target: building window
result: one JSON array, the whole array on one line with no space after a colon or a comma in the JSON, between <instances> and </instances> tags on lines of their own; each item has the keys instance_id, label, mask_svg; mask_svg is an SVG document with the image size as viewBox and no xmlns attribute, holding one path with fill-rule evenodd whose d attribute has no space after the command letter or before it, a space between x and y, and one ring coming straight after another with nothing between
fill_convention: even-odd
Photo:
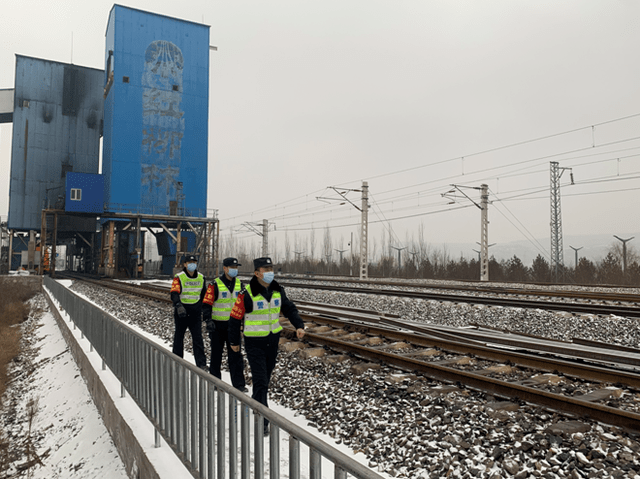
<instances>
[{"instance_id":1,"label":"building window","mask_svg":"<svg viewBox=\"0 0 640 479\"><path fill-rule=\"evenodd\" d=\"M73 187L70 191L70 199L74 201L81 201L82 191L81 189L73 189Z\"/></svg>"}]
</instances>

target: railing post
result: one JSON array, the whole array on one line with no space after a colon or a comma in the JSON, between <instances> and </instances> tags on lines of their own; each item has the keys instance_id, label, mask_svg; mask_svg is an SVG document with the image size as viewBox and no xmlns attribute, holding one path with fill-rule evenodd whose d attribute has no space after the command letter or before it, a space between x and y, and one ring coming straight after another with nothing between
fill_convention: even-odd
<instances>
[{"instance_id":1,"label":"railing post","mask_svg":"<svg viewBox=\"0 0 640 479\"><path fill-rule=\"evenodd\" d=\"M213 384L209 382L207 385L207 393L208 397L207 406L207 443L208 465L208 472L207 479L215 479L215 423L215 393Z\"/></svg>"},{"instance_id":2,"label":"railing post","mask_svg":"<svg viewBox=\"0 0 640 479\"><path fill-rule=\"evenodd\" d=\"M322 479L321 470L321 456L317 450L311 447L310 446L309 469L309 479Z\"/></svg>"},{"instance_id":3,"label":"railing post","mask_svg":"<svg viewBox=\"0 0 640 479\"><path fill-rule=\"evenodd\" d=\"M238 432L237 421L237 399L229 394L229 430L228 428L229 436L229 479L236 479L237 475L238 461L238 455L237 453L238 445L237 430Z\"/></svg>"},{"instance_id":4,"label":"railing post","mask_svg":"<svg viewBox=\"0 0 640 479\"><path fill-rule=\"evenodd\" d=\"M200 377L192 371L189 371L190 377L191 392L190 396L189 407L190 431L190 460L191 464L194 469L197 467L197 450L196 446L198 435L198 424L199 420L198 409L198 403L197 380Z\"/></svg>"},{"instance_id":5,"label":"railing post","mask_svg":"<svg viewBox=\"0 0 640 479\"><path fill-rule=\"evenodd\" d=\"M250 479L251 454L250 447L250 409L246 404L241 404L241 479Z\"/></svg>"},{"instance_id":6,"label":"railing post","mask_svg":"<svg viewBox=\"0 0 640 479\"><path fill-rule=\"evenodd\" d=\"M299 440L291 435L289 441L289 479L300 479L300 449Z\"/></svg>"},{"instance_id":7,"label":"railing post","mask_svg":"<svg viewBox=\"0 0 640 479\"><path fill-rule=\"evenodd\" d=\"M225 424L225 393L221 390L216 388L217 390L218 401L217 406L218 407L217 414L218 423L217 426L217 459L218 479L224 479L225 477Z\"/></svg>"},{"instance_id":8,"label":"railing post","mask_svg":"<svg viewBox=\"0 0 640 479\"><path fill-rule=\"evenodd\" d=\"M256 412L254 416L254 479L264 479L264 470L263 466L264 462L264 420L262 415Z\"/></svg>"},{"instance_id":9,"label":"railing post","mask_svg":"<svg viewBox=\"0 0 640 479\"><path fill-rule=\"evenodd\" d=\"M269 459L270 469L270 473L269 475L270 479L279 479L280 455L280 428L273 423L271 424L270 439L270 455Z\"/></svg>"}]
</instances>

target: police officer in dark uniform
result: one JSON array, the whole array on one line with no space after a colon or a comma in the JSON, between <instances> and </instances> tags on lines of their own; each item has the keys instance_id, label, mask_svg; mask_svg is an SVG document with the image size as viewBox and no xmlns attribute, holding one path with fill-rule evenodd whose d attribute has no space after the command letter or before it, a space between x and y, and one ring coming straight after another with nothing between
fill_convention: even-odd
<instances>
[{"instance_id":1,"label":"police officer in dark uniform","mask_svg":"<svg viewBox=\"0 0 640 479\"><path fill-rule=\"evenodd\" d=\"M175 328L173 344L173 353L183 358L184 339L185 333L188 328L192 338L193 349L196 365L202 369L206 369L206 359L202 334L202 303L206 290L206 281L203 275L197 271L197 258L192 255L186 255L183 260L183 270L174 277L170 293L174 308L174 316Z\"/></svg>"},{"instance_id":2,"label":"police officer in dark uniform","mask_svg":"<svg viewBox=\"0 0 640 479\"><path fill-rule=\"evenodd\" d=\"M249 284L244 287L238 296L231 313L229 323L229 341L233 350L238 352L240 347L241 326L244 338L246 354L250 365L253 383L253 391L252 398L268 407L268 388L271 375L275 367L279 341L282 329L278 320L280 312L295 326L298 339L305 337L304 324L295 306L287 297L283 288L274 279L273 262L267 257L254 259L254 275ZM268 420L264 421L264 435L269 434Z\"/></svg>"},{"instance_id":3,"label":"police officer in dark uniform","mask_svg":"<svg viewBox=\"0 0 640 479\"><path fill-rule=\"evenodd\" d=\"M211 352L210 373L217 378L221 378L221 369L222 356L225 345L227 345L228 363L232 385L237 389L247 393L247 390L243 371L244 365L242 354L231 349L228 338L228 329L230 313L242 287L241 282L237 277L239 264L237 259L232 257L223 259L223 267L224 273L208 286L203 302L203 319L205 320L211 343Z\"/></svg>"}]
</instances>

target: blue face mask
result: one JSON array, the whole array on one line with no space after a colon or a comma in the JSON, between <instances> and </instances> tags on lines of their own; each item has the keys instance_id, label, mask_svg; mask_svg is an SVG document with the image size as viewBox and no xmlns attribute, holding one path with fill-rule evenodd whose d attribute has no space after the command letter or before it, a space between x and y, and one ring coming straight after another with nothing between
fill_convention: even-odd
<instances>
[{"instance_id":1,"label":"blue face mask","mask_svg":"<svg viewBox=\"0 0 640 479\"><path fill-rule=\"evenodd\" d=\"M271 272L264 272L263 275L262 279L265 283L269 284L273 281L274 277L274 273L273 271Z\"/></svg>"},{"instance_id":2,"label":"blue face mask","mask_svg":"<svg viewBox=\"0 0 640 479\"><path fill-rule=\"evenodd\" d=\"M231 267L228 271L228 276L232 278L233 278L237 277L238 273L238 269L231 269Z\"/></svg>"},{"instance_id":3,"label":"blue face mask","mask_svg":"<svg viewBox=\"0 0 640 479\"><path fill-rule=\"evenodd\" d=\"M193 273L197 268L197 264L195 263L188 263L187 266L187 271L191 273Z\"/></svg>"}]
</instances>

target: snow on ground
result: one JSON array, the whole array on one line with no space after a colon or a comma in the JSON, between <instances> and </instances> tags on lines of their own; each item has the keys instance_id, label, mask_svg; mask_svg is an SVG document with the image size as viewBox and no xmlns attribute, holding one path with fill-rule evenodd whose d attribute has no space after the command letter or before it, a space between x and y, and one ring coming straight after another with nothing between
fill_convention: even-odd
<instances>
[{"instance_id":1,"label":"snow on ground","mask_svg":"<svg viewBox=\"0 0 640 479\"><path fill-rule=\"evenodd\" d=\"M24 451L27 443L28 419L27 415L28 403L37 404L31 430L35 453L40 459L40 465L34 465L29 472L31 478L94 478L107 477L114 479L127 478L125 468L94 404L83 380L52 314L48 310L43 296L39 295L32 300L32 304L41 311L32 317L23 325L27 352L30 357L22 357L19 365L10 373L15 379L10 385L3 399L4 409L0 424L13 445ZM7 471L10 477L35 456L27 457L18 457Z\"/></svg>"},{"instance_id":2,"label":"snow on ground","mask_svg":"<svg viewBox=\"0 0 640 479\"><path fill-rule=\"evenodd\" d=\"M28 365L23 363L22 371L15 371L19 378L7 393L13 397L17 417L12 421L4 414L1 423L5 430L17 432L19 427L26 431L26 405L30 398L39 398L39 409L32 428L36 452L42 459L42 465L34 466L31 478L92 478L105 477L116 479L127 477L125 468L105 427L53 316L43 296L38 296L34 299L37 309L45 311L28 321L32 322L34 347L38 349L32 363L37 366L31 375L23 369ZM99 355L90 351L90 345L78 329L74 329L66 313L61 311L62 316L103 381L120 411L137 435L148 456L162 477L172 478L191 477L187 470L163 439L160 449L153 446L153 426L127 393L125 398L120 398L120 383L108 369L103 372ZM285 408L272 403L271 409L366 466L366 457L361 453L356 454L344 445L336 444L332 438L306 426L306 420ZM289 439L285 431L280 431L280 473L283 479L288 478ZM301 443L300 451L301 477L308 477L309 449ZM333 479L334 467L330 461L322 459L322 478ZM128 324L149 339L170 349L170 345L161 339ZM265 474L269 469L269 440L265 437ZM222 371L223 381L230 385L229 373ZM66 286L70 287L71 281L59 281ZM185 359L193 363L193 358L187 354ZM25 462L24 456L13 467ZM250 421L253 430L253 417Z\"/></svg>"}]
</instances>

